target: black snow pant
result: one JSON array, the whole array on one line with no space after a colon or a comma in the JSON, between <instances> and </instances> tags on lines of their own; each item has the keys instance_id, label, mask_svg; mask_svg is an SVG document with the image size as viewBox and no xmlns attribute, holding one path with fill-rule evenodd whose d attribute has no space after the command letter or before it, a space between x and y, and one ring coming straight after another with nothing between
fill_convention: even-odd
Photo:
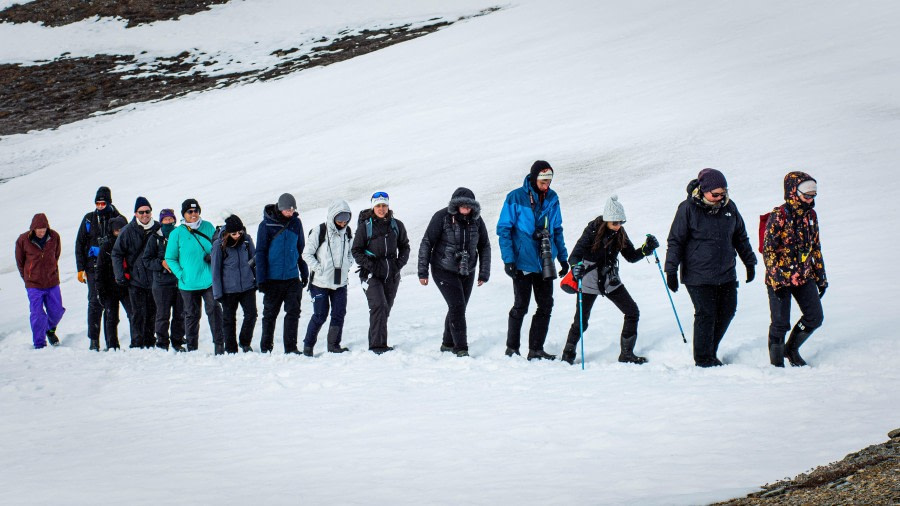
<instances>
[{"instance_id":1,"label":"black snow pant","mask_svg":"<svg viewBox=\"0 0 900 506\"><path fill-rule=\"evenodd\" d=\"M784 344L786 334L791 327L790 322L791 300L792 296L796 300L802 314L799 322L807 332L811 333L822 325L824 318L822 306L816 283L808 282L799 286L782 288L776 291L771 286L767 286L771 319L768 338L770 344Z\"/></svg>"},{"instance_id":2,"label":"black snow pant","mask_svg":"<svg viewBox=\"0 0 900 506\"><path fill-rule=\"evenodd\" d=\"M251 346L254 329L258 315L256 295L257 292L255 288L243 292L226 294L222 298L223 323L225 351L229 353L236 353L238 349L238 342L242 348ZM239 342L237 337L236 320L236 314L239 304L243 313L243 318L240 333Z\"/></svg>"},{"instance_id":3,"label":"black snow pant","mask_svg":"<svg viewBox=\"0 0 900 506\"><path fill-rule=\"evenodd\" d=\"M537 306L536 311L532 318L529 333L529 350L536 351L542 351L547 335L553 304L553 280L544 280L540 273L523 273L518 271L513 280L514 292L514 304L509 313L508 324L507 347L518 351L520 344L520 336L524 318L528 311L532 290Z\"/></svg>"},{"instance_id":4,"label":"black snow pant","mask_svg":"<svg viewBox=\"0 0 900 506\"><path fill-rule=\"evenodd\" d=\"M474 284L476 274L472 273L468 277L436 267L432 267L432 273L434 281L448 306L448 310L445 320L442 344L448 347L452 347L454 351L468 351L467 332L466 309Z\"/></svg>"},{"instance_id":5,"label":"black snow pant","mask_svg":"<svg viewBox=\"0 0 900 506\"><path fill-rule=\"evenodd\" d=\"M152 348L154 345L154 326L156 311L155 304L151 290L134 286L129 286L128 291L131 304L132 312L130 316L131 340L130 348Z\"/></svg>"},{"instance_id":6,"label":"black snow pant","mask_svg":"<svg viewBox=\"0 0 900 506\"><path fill-rule=\"evenodd\" d=\"M185 333L188 351L198 350L199 340L199 327L201 315L201 302L204 306L212 336L213 342L217 350L223 347L222 311L221 306L213 299L212 287L202 290L180 290L184 304Z\"/></svg>"},{"instance_id":7,"label":"black snow pant","mask_svg":"<svg viewBox=\"0 0 900 506\"><path fill-rule=\"evenodd\" d=\"M737 280L719 285L685 285L694 305L693 349L695 364L702 367L707 367L721 364L717 357L718 347L729 325L735 314L737 302Z\"/></svg>"},{"instance_id":8,"label":"black snow pant","mask_svg":"<svg viewBox=\"0 0 900 506\"><path fill-rule=\"evenodd\" d=\"M156 310L155 324L156 346L162 349L168 349L170 340L173 348L180 348L184 346L185 324L183 299L176 286L160 286L152 289ZM169 330L171 326L171 335Z\"/></svg>"},{"instance_id":9,"label":"black snow pant","mask_svg":"<svg viewBox=\"0 0 900 506\"><path fill-rule=\"evenodd\" d=\"M630 295L624 284L610 293L605 295L624 315L624 320L621 333L621 337L629 337L637 335L637 327L640 315L638 306ZM582 293L582 327L583 331L587 330L592 308L599 295L595 294ZM580 341L579 322L578 303L576 298L576 310L573 323L570 327L567 339L567 344L576 344Z\"/></svg>"},{"instance_id":10,"label":"black snow pant","mask_svg":"<svg viewBox=\"0 0 900 506\"><path fill-rule=\"evenodd\" d=\"M285 353L293 353L298 352L297 346L299 319L301 311L301 295L300 280L298 278L285 280L266 280L266 289L263 299L263 308L262 329L260 347L263 353L272 352L274 345L274 335L277 317L283 303L285 311L283 333L284 349Z\"/></svg>"},{"instance_id":11,"label":"black snow pant","mask_svg":"<svg viewBox=\"0 0 900 506\"><path fill-rule=\"evenodd\" d=\"M96 339L99 340L104 307L100 299L96 277L96 270L94 266L89 266L86 271L86 277L88 289L88 309L87 313L88 331L88 337L92 340Z\"/></svg>"},{"instance_id":12,"label":"black snow pant","mask_svg":"<svg viewBox=\"0 0 900 506\"><path fill-rule=\"evenodd\" d=\"M132 311L131 305L127 290L118 286L112 286L108 291L104 290L102 297L102 315L104 326L104 335L107 349L116 349L120 348L118 336L118 325L120 321L119 312L119 308L120 304L125 309L126 317L130 318Z\"/></svg>"},{"instance_id":13,"label":"black snow pant","mask_svg":"<svg viewBox=\"0 0 900 506\"><path fill-rule=\"evenodd\" d=\"M370 315L368 338L370 350L383 350L388 348L387 340L388 336L387 323L399 286L400 280L398 276L385 281L372 277L362 283L366 294Z\"/></svg>"}]
</instances>

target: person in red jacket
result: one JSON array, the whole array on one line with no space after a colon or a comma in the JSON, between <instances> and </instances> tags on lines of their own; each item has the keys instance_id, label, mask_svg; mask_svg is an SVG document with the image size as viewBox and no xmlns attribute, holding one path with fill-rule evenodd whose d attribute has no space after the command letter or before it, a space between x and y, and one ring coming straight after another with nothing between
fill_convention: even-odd
<instances>
[{"instance_id":1,"label":"person in red jacket","mask_svg":"<svg viewBox=\"0 0 900 506\"><path fill-rule=\"evenodd\" d=\"M33 336L33 344L36 349L44 348L48 342L55 347L60 343L55 330L65 311L61 299L58 263L61 252L60 235L49 227L48 219L42 212L34 216L29 230L18 237L15 246L15 253L18 270L25 283L30 305L30 320Z\"/></svg>"}]
</instances>

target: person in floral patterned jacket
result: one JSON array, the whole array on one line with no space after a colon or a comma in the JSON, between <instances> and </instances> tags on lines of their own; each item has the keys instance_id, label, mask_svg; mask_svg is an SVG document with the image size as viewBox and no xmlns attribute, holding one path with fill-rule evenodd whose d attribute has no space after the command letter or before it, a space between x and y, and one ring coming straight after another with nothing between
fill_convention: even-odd
<instances>
[{"instance_id":1,"label":"person in floral patterned jacket","mask_svg":"<svg viewBox=\"0 0 900 506\"><path fill-rule=\"evenodd\" d=\"M817 181L805 172L794 171L787 174L784 179L784 204L774 209L769 216L765 232L763 254L766 270L766 280L771 316L768 338L770 361L773 366L784 367L784 357L788 358L792 366L807 366L797 350L823 322L822 298L828 285L820 245L818 220L814 207L817 190ZM803 316L792 329L786 344L785 336L790 326L791 297L796 300Z\"/></svg>"}]
</instances>

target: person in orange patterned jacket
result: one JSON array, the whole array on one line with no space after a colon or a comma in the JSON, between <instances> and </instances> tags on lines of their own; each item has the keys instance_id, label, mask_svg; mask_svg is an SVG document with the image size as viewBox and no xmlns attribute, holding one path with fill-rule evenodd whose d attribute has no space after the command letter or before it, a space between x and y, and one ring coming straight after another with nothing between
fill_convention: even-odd
<instances>
[{"instance_id":1,"label":"person in orange patterned jacket","mask_svg":"<svg viewBox=\"0 0 900 506\"><path fill-rule=\"evenodd\" d=\"M766 268L766 279L771 317L768 338L770 361L773 366L784 367L784 357L788 358L792 366L807 366L797 350L823 322L822 298L828 285L820 245L818 220L814 207L817 190L817 181L805 172L794 171L787 174L784 179L784 204L774 209L769 216L765 233L763 255ZM791 297L796 300L802 314L785 343L785 335L790 327Z\"/></svg>"}]
</instances>

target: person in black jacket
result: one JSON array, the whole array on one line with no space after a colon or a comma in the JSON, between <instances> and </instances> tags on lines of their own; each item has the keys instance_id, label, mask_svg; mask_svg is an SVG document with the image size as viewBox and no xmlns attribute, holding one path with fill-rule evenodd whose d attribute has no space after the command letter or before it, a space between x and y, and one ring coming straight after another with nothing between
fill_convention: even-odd
<instances>
[{"instance_id":1,"label":"person in black jacket","mask_svg":"<svg viewBox=\"0 0 900 506\"><path fill-rule=\"evenodd\" d=\"M252 352L251 343L254 329L258 315L256 295L257 291L255 268L255 247L251 237L238 216L231 215L225 219L225 225L219 237L214 241L211 253L211 267L213 279L213 297L222 304L225 352L235 354L238 349L238 342L236 326L236 312L239 304L244 314L240 332L240 347L243 352Z\"/></svg>"},{"instance_id":2,"label":"person in black jacket","mask_svg":"<svg viewBox=\"0 0 900 506\"><path fill-rule=\"evenodd\" d=\"M576 311L561 358L572 365L576 357L576 346L580 339L580 334L587 329L592 308L599 294L608 298L625 316L620 338L620 349L619 362L641 364L646 363L646 358L634 354L639 316L639 308L619 278L618 263L619 252L629 263L634 263L652 253L660 244L653 235L648 235L644 244L636 250L622 225L626 222L624 208L614 194L606 202L603 214L588 223L569 257L573 279L582 281L582 316L580 320L576 301Z\"/></svg>"},{"instance_id":3,"label":"person in black jacket","mask_svg":"<svg viewBox=\"0 0 900 506\"><path fill-rule=\"evenodd\" d=\"M746 268L746 283L754 279L757 260L748 239L745 224L734 202L729 199L726 179L720 171L713 169L704 169L687 186L687 198L679 205L669 233L665 267L667 285L675 293L679 286L677 272L681 268L681 283L686 286L695 308L693 344L695 365L702 367L723 366L717 356L718 347L736 311L738 285L735 256L739 255Z\"/></svg>"},{"instance_id":4,"label":"person in black jacket","mask_svg":"<svg viewBox=\"0 0 900 506\"><path fill-rule=\"evenodd\" d=\"M490 244L485 224L480 216L481 208L472 191L466 188L458 188L453 194L448 205L435 213L428 226L419 248L418 269L419 281L424 286L428 284L428 270L430 265L436 283L448 306L441 348L441 352L452 352L461 357L468 356L466 309L476 277L480 287L488 281L490 273ZM475 270L480 257L480 270Z\"/></svg>"},{"instance_id":5,"label":"person in black jacket","mask_svg":"<svg viewBox=\"0 0 900 506\"><path fill-rule=\"evenodd\" d=\"M370 350L378 355L394 349L387 344L387 321L401 280L401 270L408 260L410 252L408 237L403 223L393 217L393 213L389 208L389 195L384 192L375 192L371 198L372 209L360 213L357 230L351 250L354 259L360 267L359 271L362 285L367 297L370 314L370 323L368 337Z\"/></svg>"},{"instance_id":6,"label":"person in black jacket","mask_svg":"<svg viewBox=\"0 0 900 506\"><path fill-rule=\"evenodd\" d=\"M173 350L180 352L185 352L184 344L185 328L183 299L179 292L177 284L178 280L172 273L165 262L165 254L169 235L175 228L176 217L174 209L163 209L159 216L160 225L156 232L151 236L144 251L143 261L147 270L152 273L152 292L156 308L155 323L156 344L157 348L168 350L170 339Z\"/></svg>"},{"instance_id":7,"label":"person in black jacket","mask_svg":"<svg viewBox=\"0 0 900 506\"><path fill-rule=\"evenodd\" d=\"M154 334L154 322L156 309L152 293L152 274L146 267L142 260L144 249L150 238L159 229L159 224L152 219L152 209L149 202L145 197L140 196L136 199L134 219L121 230L112 250L113 269L116 283L127 289L132 311L130 317L131 339L130 348L153 348L155 343Z\"/></svg>"},{"instance_id":8,"label":"person in black jacket","mask_svg":"<svg viewBox=\"0 0 900 506\"><path fill-rule=\"evenodd\" d=\"M88 291L88 328L89 346L91 350L99 351L99 338L102 316L104 312L98 293L96 280L97 272L97 262L101 246L110 241L112 236L109 226L109 221L114 218L122 216L112 203L111 192L108 187L102 186L97 190L95 198L95 209L85 215L78 229L76 240L75 251L77 274L78 282L87 283Z\"/></svg>"},{"instance_id":9,"label":"person in black jacket","mask_svg":"<svg viewBox=\"0 0 900 506\"><path fill-rule=\"evenodd\" d=\"M111 239L103 244L98 255L96 280L97 292L103 308L104 334L106 342L107 351L120 348L118 336L119 310L120 303L125 310L127 318L131 319L132 309L127 287L116 283L113 264L112 251L114 242L127 223L124 217L118 216L108 221ZM95 349L92 346L91 350L99 351L99 347Z\"/></svg>"}]
</instances>

